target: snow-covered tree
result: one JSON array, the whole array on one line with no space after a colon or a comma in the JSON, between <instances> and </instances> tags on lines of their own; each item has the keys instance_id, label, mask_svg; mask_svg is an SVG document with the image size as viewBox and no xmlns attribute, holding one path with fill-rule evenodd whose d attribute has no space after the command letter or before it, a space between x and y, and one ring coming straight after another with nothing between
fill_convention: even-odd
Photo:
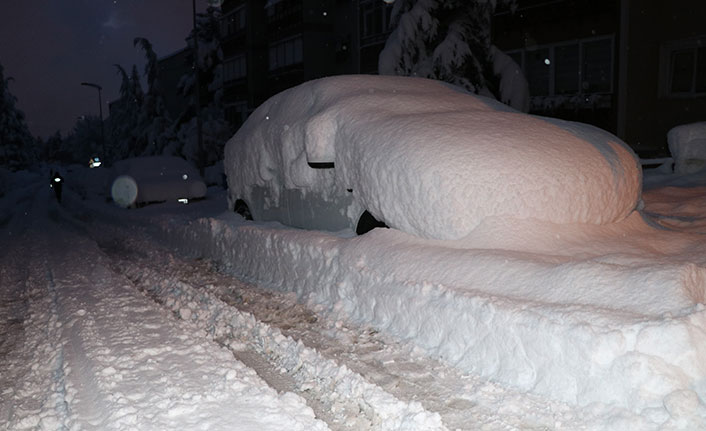
<instances>
[{"instance_id":1,"label":"snow-covered tree","mask_svg":"<svg viewBox=\"0 0 706 431\"><path fill-rule=\"evenodd\" d=\"M392 25L394 29L379 57L379 70L381 74L427 77L456 84L476 93L497 93L497 80L493 72L490 36L491 16L499 4L514 4L515 0L395 0L392 11Z\"/></svg>"},{"instance_id":2,"label":"snow-covered tree","mask_svg":"<svg viewBox=\"0 0 706 431\"><path fill-rule=\"evenodd\" d=\"M138 123L144 95L140 82L137 68L134 64L130 76L123 67L116 64L117 71L121 79L120 98L112 104L110 116L108 120L109 140L108 145L109 159L115 160L130 156L135 156L141 153L142 149L137 147L137 137Z\"/></svg>"},{"instance_id":3,"label":"snow-covered tree","mask_svg":"<svg viewBox=\"0 0 706 431\"><path fill-rule=\"evenodd\" d=\"M4 77L4 69L0 63L0 165L12 170L22 169L26 167L38 157L38 149L37 142L32 136L25 121L24 113L16 107L17 98L10 92L8 83L13 79Z\"/></svg>"},{"instance_id":4,"label":"snow-covered tree","mask_svg":"<svg viewBox=\"0 0 706 431\"><path fill-rule=\"evenodd\" d=\"M231 134L230 126L225 119L225 112L222 102L222 87L221 83L222 63L223 56L220 44L220 10L210 6L205 13L199 13L197 17L196 34L198 38L198 63L201 86L200 91L201 98L209 101L208 105L200 107L200 114L202 122L202 143L204 148L205 164L210 165L223 158L223 146ZM174 153L194 162L199 162L199 154L194 99L194 85L196 81L195 68L182 77L178 87L188 103L175 124L178 148L173 149ZM194 39L193 29L187 41L190 49L193 49Z\"/></svg>"},{"instance_id":5,"label":"snow-covered tree","mask_svg":"<svg viewBox=\"0 0 706 431\"><path fill-rule=\"evenodd\" d=\"M172 123L165 105L159 78L159 65L157 56L150 42L145 38L138 37L134 39L134 45L143 49L147 60L145 67L145 75L147 79L147 91L144 95L137 126L136 143L138 149L145 155L153 155L162 154L164 149L169 146L171 141L175 139L174 133L171 127Z\"/></svg>"},{"instance_id":6,"label":"snow-covered tree","mask_svg":"<svg viewBox=\"0 0 706 431\"><path fill-rule=\"evenodd\" d=\"M63 161L63 139L60 131L56 131L54 134L49 137L42 143L43 159L49 162L58 162Z\"/></svg>"},{"instance_id":7,"label":"snow-covered tree","mask_svg":"<svg viewBox=\"0 0 706 431\"><path fill-rule=\"evenodd\" d=\"M90 158L102 153L101 121L99 117L95 116L85 116L77 121L71 133L63 140L59 157L60 161L66 163L76 163L83 164L87 163Z\"/></svg>"}]
</instances>

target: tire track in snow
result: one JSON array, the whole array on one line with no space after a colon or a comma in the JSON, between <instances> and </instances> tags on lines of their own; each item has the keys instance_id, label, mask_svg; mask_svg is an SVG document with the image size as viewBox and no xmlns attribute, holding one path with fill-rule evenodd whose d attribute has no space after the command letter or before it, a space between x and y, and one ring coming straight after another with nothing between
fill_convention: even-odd
<instances>
[{"instance_id":1,"label":"tire track in snow","mask_svg":"<svg viewBox=\"0 0 706 431\"><path fill-rule=\"evenodd\" d=\"M70 428L70 414L67 400L64 346L62 340L62 325L59 319L59 299L57 290L52 271L47 269L46 275L51 307L51 315L48 329L52 346L55 351L55 355L51 360L52 389L45 404L42 409L45 413L54 409L55 414L53 418L47 413L43 418L44 421L54 421L53 426L46 427L53 424L44 424L43 427L47 429L66 430Z\"/></svg>"},{"instance_id":2,"label":"tire track in snow","mask_svg":"<svg viewBox=\"0 0 706 431\"><path fill-rule=\"evenodd\" d=\"M133 238L114 246L113 253L131 258L119 266L127 269L126 274L141 289L174 312L178 317L195 323L207 331L211 337L237 351L257 351L287 375L297 379L301 396L322 400L325 409L331 409L331 399L339 395L331 393L332 385L318 383L324 390L310 386L310 380L316 380L315 374L308 380L300 378L289 363L291 355L273 349L271 340L243 341L243 333L251 332L256 337L263 335L254 325L224 330L218 322L234 311L266 326L273 336L292 341L358 376L403 403L419 403L427 413L440 414L444 425L450 429L522 430L564 428L580 422L577 413L568 406L524 393L509 390L472 375L462 373L416 351L412 345L400 344L372 330L350 326L343 322L330 322L295 301L292 296L264 290L247 285L228 275L219 273L207 261L182 259L141 239ZM345 420L339 416L332 428L346 429ZM369 424L369 429L385 429Z\"/></svg>"},{"instance_id":3,"label":"tire track in snow","mask_svg":"<svg viewBox=\"0 0 706 431\"><path fill-rule=\"evenodd\" d=\"M241 312L213 294L166 275L163 267L158 271L147 263L131 260L118 265L135 284L148 295L172 311L180 318L193 323L205 330L208 336L234 351L236 358L253 351L267 360L272 368L289 377L294 383L298 394L312 401L317 400L321 406L311 405L333 429L416 430L447 430L438 414L426 410L416 401L406 402L402 401L343 365L323 356L317 351L290 337L284 336L279 329L256 319L251 313ZM322 408L330 412L324 415Z\"/></svg>"},{"instance_id":4,"label":"tire track in snow","mask_svg":"<svg viewBox=\"0 0 706 431\"><path fill-rule=\"evenodd\" d=\"M25 279L28 316L21 325L25 336L20 344L7 351L8 364L0 364L0 389L0 430L38 430L229 429L281 429L282 422L291 430L324 430L327 426L318 421L300 398L290 393L279 395L228 352L203 337L188 324L170 319L170 314L136 291L121 274L110 271L107 258L88 236L82 223L69 218L64 209L39 195L34 200L39 203L28 219L22 244L5 239L0 244L13 246L13 252L0 256L0 264L8 262L16 249L26 260L21 263L28 268L26 275L9 272L13 283ZM10 298L20 293L19 288L9 293Z\"/></svg>"}]
</instances>

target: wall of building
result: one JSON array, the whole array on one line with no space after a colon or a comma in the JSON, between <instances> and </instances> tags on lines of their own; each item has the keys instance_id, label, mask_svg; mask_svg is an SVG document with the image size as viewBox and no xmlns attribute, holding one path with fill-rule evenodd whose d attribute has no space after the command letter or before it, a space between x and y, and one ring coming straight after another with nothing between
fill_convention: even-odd
<instances>
[{"instance_id":1,"label":"wall of building","mask_svg":"<svg viewBox=\"0 0 706 431\"><path fill-rule=\"evenodd\" d=\"M163 94L166 109L173 120L179 117L190 102L178 91L178 85L182 77L191 71L193 61L191 53L187 47L174 53L159 59L159 79Z\"/></svg>"},{"instance_id":2,"label":"wall of building","mask_svg":"<svg viewBox=\"0 0 706 431\"><path fill-rule=\"evenodd\" d=\"M617 131L617 36L619 28L619 0L518 0L516 10L500 9L493 18L492 43L512 57L522 68L530 84L531 113L589 123L613 132ZM597 54L601 62L595 61Z\"/></svg>"},{"instance_id":3,"label":"wall of building","mask_svg":"<svg viewBox=\"0 0 706 431\"><path fill-rule=\"evenodd\" d=\"M706 1L700 0L661 1L655 2L650 1L630 0L626 9L628 30L627 51L627 66L625 96L624 139L644 157L655 157L667 155L666 135L669 129L677 125L698 121L706 121L706 92L689 95L669 94L671 56L669 48L688 47L698 43L706 47ZM706 49L701 51L706 55Z\"/></svg>"}]
</instances>

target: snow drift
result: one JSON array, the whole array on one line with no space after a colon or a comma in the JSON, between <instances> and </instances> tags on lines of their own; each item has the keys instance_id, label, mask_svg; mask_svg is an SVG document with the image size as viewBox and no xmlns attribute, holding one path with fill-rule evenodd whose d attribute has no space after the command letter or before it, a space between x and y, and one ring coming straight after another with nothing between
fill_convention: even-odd
<instances>
[{"instance_id":1,"label":"snow drift","mask_svg":"<svg viewBox=\"0 0 706 431\"><path fill-rule=\"evenodd\" d=\"M424 238L457 239L468 235L487 217L506 216L560 223L608 224L623 220L637 205L641 189L641 169L634 153L615 136L589 125L527 115L487 98L472 95L461 89L442 82L418 78L382 76L338 76L311 81L276 95L259 107L225 146L225 167L229 188L229 206L232 210L237 199L245 200L256 215L299 227L329 228L327 226L298 224L280 215L267 216L268 208L287 207L291 218L293 198L318 201L307 209L313 219L318 213L317 208L330 206L354 228L363 209L392 227ZM334 169L312 169L311 164L334 164Z\"/></svg>"}]
</instances>

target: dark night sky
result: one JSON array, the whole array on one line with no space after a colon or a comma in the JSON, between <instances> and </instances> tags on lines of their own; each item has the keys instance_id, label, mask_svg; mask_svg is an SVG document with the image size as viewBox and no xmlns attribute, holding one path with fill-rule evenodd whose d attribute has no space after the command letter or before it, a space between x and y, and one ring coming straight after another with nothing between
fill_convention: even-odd
<instances>
[{"instance_id":1,"label":"dark night sky","mask_svg":"<svg viewBox=\"0 0 706 431\"><path fill-rule=\"evenodd\" d=\"M98 115L98 95L95 89L79 85L83 81L97 83L103 87L103 116L107 117L107 103L117 97L120 84L120 79L113 64L119 64L129 71L135 63L143 74L144 53L133 45L133 39L138 36L145 37L151 41L158 56L163 57L187 45L185 40L192 26L192 2L188 0L1 0L0 11L0 63L4 67L5 77L14 77L9 89L18 99L19 108L23 111L32 134L45 137L61 129L62 137L71 129L80 115ZM197 0L197 11L205 10L207 0Z\"/></svg>"}]
</instances>

